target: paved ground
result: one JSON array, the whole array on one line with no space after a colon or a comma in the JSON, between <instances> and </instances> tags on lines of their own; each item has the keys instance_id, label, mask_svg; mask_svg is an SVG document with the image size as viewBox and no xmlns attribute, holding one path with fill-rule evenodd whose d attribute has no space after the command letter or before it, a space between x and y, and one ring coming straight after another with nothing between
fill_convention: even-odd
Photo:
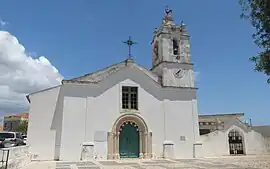
<instances>
[{"instance_id":1,"label":"paved ground","mask_svg":"<svg viewBox=\"0 0 270 169\"><path fill-rule=\"evenodd\" d=\"M130 160L108 161L100 161L78 162L33 162L28 166L24 169L270 169L270 155L268 156L255 156L229 157L215 158L193 159L187 159L165 160L164 159L158 160Z\"/></svg>"}]
</instances>

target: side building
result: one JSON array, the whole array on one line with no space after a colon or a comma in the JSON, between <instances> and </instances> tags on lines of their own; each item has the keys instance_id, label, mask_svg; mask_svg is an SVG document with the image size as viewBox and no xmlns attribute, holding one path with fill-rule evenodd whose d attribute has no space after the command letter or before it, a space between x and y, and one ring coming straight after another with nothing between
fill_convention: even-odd
<instances>
[{"instance_id":1,"label":"side building","mask_svg":"<svg viewBox=\"0 0 270 169\"><path fill-rule=\"evenodd\" d=\"M200 136L203 147L203 152L204 156L208 157L215 156L238 155L266 154L270 153L270 126L253 126L249 123L242 120L244 113L235 113L233 114L226 114L204 115L199 115L199 120Z\"/></svg>"},{"instance_id":2,"label":"side building","mask_svg":"<svg viewBox=\"0 0 270 169\"><path fill-rule=\"evenodd\" d=\"M22 113L13 115L5 116L4 119L4 125L3 130L6 131L14 131L18 125L22 123L24 121L28 121L28 113L26 112Z\"/></svg>"}]
</instances>

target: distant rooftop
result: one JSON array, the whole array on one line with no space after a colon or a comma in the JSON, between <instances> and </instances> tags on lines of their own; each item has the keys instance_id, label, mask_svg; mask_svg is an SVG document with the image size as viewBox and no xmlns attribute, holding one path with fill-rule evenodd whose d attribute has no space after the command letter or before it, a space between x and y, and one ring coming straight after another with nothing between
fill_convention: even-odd
<instances>
[{"instance_id":1,"label":"distant rooftop","mask_svg":"<svg viewBox=\"0 0 270 169\"><path fill-rule=\"evenodd\" d=\"M23 113L16 114L5 116L5 118L18 117L26 119L28 119L29 114L27 112L23 112Z\"/></svg>"},{"instance_id":2,"label":"distant rooftop","mask_svg":"<svg viewBox=\"0 0 270 169\"><path fill-rule=\"evenodd\" d=\"M199 119L210 119L214 118L212 119L221 118L239 118L245 115L243 114L245 113L228 113L226 114L210 114L212 115L208 114L204 115L199 115Z\"/></svg>"},{"instance_id":3,"label":"distant rooftop","mask_svg":"<svg viewBox=\"0 0 270 169\"><path fill-rule=\"evenodd\" d=\"M257 132L261 133L264 137L270 137L270 126L268 125L269 126L264 125L266 126L252 126L252 129L256 131Z\"/></svg>"}]
</instances>

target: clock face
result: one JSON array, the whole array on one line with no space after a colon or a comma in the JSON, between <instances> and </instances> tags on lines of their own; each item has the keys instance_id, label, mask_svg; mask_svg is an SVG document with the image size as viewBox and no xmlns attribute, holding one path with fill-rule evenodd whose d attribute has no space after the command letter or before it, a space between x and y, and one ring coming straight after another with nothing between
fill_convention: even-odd
<instances>
[{"instance_id":1,"label":"clock face","mask_svg":"<svg viewBox=\"0 0 270 169\"><path fill-rule=\"evenodd\" d=\"M175 57L176 61L176 62L180 62L180 55L178 55Z\"/></svg>"},{"instance_id":2,"label":"clock face","mask_svg":"<svg viewBox=\"0 0 270 169\"><path fill-rule=\"evenodd\" d=\"M179 69L174 72L174 76L177 78L181 78L185 75L186 71L186 70L183 69Z\"/></svg>"}]
</instances>

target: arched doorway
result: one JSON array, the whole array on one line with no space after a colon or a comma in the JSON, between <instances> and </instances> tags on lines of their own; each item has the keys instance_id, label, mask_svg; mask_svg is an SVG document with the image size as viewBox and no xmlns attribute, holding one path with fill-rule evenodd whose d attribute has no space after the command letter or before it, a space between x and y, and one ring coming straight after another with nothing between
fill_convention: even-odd
<instances>
[{"instance_id":1,"label":"arched doorway","mask_svg":"<svg viewBox=\"0 0 270 169\"><path fill-rule=\"evenodd\" d=\"M108 159L131 158L151 158L152 156L152 134L153 133L149 132L148 127L142 116L138 113L125 113L118 117L113 126L111 132L108 132Z\"/></svg>"},{"instance_id":2,"label":"arched doorway","mask_svg":"<svg viewBox=\"0 0 270 169\"><path fill-rule=\"evenodd\" d=\"M140 140L139 135L139 131L138 127L136 123L131 121L127 121L123 123L124 124L120 127L119 144L119 150L120 158L138 158L139 156L140 151L139 150L139 142Z\"/></svg>"},{"instance_id":3,"label":"arched doorway","mask_svg":"<svg viewBox=\"0 0 270 169\"><path fill-rule=\"evenodd\" d=\"M243 155L244 153L244 140L243 136L239 131L235 130L231 130L228 135L229 147L229 151L231 155Z\"/></svg>"}]
</instances>

